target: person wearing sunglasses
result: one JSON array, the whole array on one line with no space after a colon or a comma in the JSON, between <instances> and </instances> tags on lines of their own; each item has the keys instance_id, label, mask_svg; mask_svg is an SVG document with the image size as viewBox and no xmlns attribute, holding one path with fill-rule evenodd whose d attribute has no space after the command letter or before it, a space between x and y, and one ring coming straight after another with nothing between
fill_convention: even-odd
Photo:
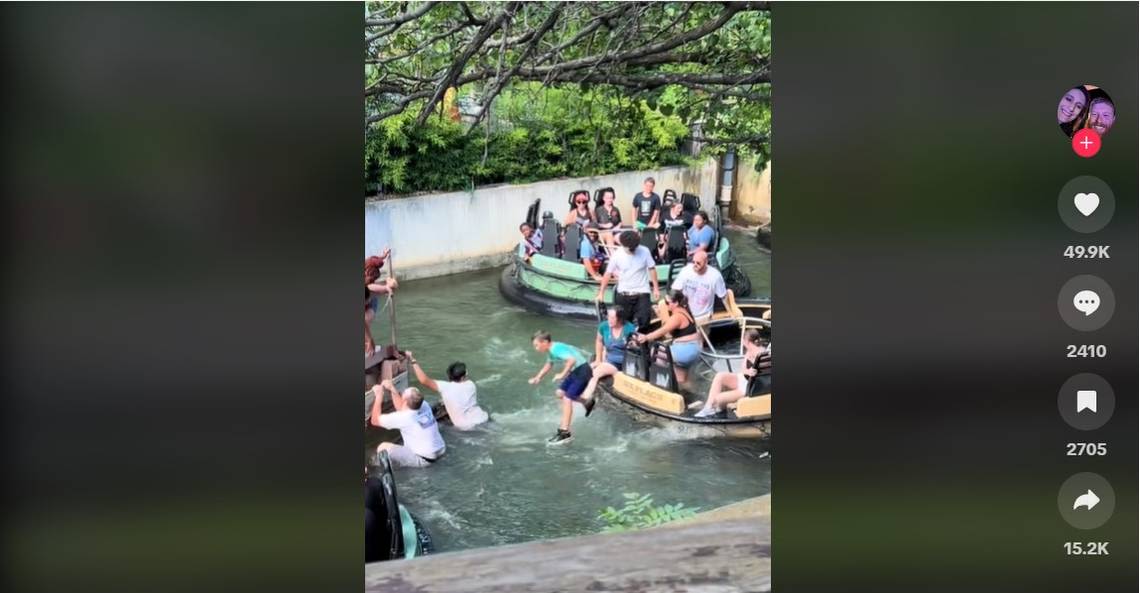
<instances>
[{"instance_id":1,"label":"person wearing sunglasses","mask_svg":"<svg viewBox=\"0 0 1140 593\"><path fill-rule=\"evenodd\" d=\"M572 224L577 224L584 229L595 222L593 211L589 207L590 196L587 192L580 192L574 195L573 207L567 215L564 221L564 226L568 226Z\"/></svg>"}]
</instances>

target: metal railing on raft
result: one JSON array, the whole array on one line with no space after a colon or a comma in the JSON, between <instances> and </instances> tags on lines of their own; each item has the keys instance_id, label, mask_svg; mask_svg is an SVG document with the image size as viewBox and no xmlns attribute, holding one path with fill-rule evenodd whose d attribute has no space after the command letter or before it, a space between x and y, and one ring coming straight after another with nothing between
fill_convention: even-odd
<instances>
[{"instance_id":1,"label":"metal railing on raft","mask_svg":"<svg viewBox=\"0 0 1140 593\"><path fill-rule=\"evenodd\" d=\"M737 353L722 353L717 351L703 327L699 328L707 348L702 348L700 355L703 361L711 371L716 372L715 363L719 361L724 361L729 372L734 372L733 361L738 361L744 358L744 340L746 332L750 329L771 328L771 320L748 316L734 318L740 326L740 338Z\"/></svg>"}]
</instances>

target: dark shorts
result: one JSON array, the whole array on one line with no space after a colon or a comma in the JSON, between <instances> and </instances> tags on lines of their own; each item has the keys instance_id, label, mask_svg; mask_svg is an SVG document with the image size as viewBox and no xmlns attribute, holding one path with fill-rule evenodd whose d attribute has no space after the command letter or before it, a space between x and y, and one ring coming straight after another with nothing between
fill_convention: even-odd
<instances>
[{"instance_id":1,"label":"dark shorts","mask_svg":"<svg viewBox=\"0 0 1140 593\"><path fill-rule=\"evenodd\" d=\"M584 363L572 370L560 383L559 388L565 395L568 399L577 400L581 395L592 377L592 369L589 364Z\"/></svg>"},{"instance_id":2,"label":"dark shorts","mask_svg":"<svg viewBox=\"0 0 1140 593\"><path fill-rule=\"evenodd\" d=\"M644 333L648 326L651 318L652 310L651 298L649 293L639 293L633 294L615 293L614 304L619 308L619 316L625 321L631 321L637 326L639 331Z\"/></svg>"}]
</instances>

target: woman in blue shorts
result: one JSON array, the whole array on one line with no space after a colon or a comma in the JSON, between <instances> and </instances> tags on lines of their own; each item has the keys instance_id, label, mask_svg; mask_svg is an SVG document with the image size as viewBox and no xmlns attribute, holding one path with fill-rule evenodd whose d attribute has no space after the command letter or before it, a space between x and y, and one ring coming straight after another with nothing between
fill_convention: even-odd
<instances>
[{"instance_id":1,"label":"woman in blue shorts","mask_svg":"<svg viewBox=\"0 0 1140 593\"><path fill-rule=\"evenodd\" d=\"M687 369L699 358L701 337L696 323L688 307L687 297L680 291L674 291L671 295L667 296L663 307L657 312L662 321L660 329L645 335L638 334L634 338L640 343L651 342L667 335L672 337L670 348L674 369L678 384L686 383L687 377Z\"/></svg>"}]
</instances>

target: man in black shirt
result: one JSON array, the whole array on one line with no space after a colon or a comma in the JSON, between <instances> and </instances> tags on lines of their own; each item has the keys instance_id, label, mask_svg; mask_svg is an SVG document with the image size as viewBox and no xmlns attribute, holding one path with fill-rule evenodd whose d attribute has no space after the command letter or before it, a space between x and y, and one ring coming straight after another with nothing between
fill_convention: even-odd
<instances>
[{"instance_id":1,"label":"man in black shirt","mask_svg":"<svg viewBox=\"0 0 1140 593\"><path fill-rule=\"evenodd\" d=\"M661 200L659 195L654 193L655 181L651 176L643 181L643 190L634 196L633 203L632 217L636 222L637 231L641 231L648 227L653 228L658 228L660 218Z\"/></svg>"}]
</instances>

